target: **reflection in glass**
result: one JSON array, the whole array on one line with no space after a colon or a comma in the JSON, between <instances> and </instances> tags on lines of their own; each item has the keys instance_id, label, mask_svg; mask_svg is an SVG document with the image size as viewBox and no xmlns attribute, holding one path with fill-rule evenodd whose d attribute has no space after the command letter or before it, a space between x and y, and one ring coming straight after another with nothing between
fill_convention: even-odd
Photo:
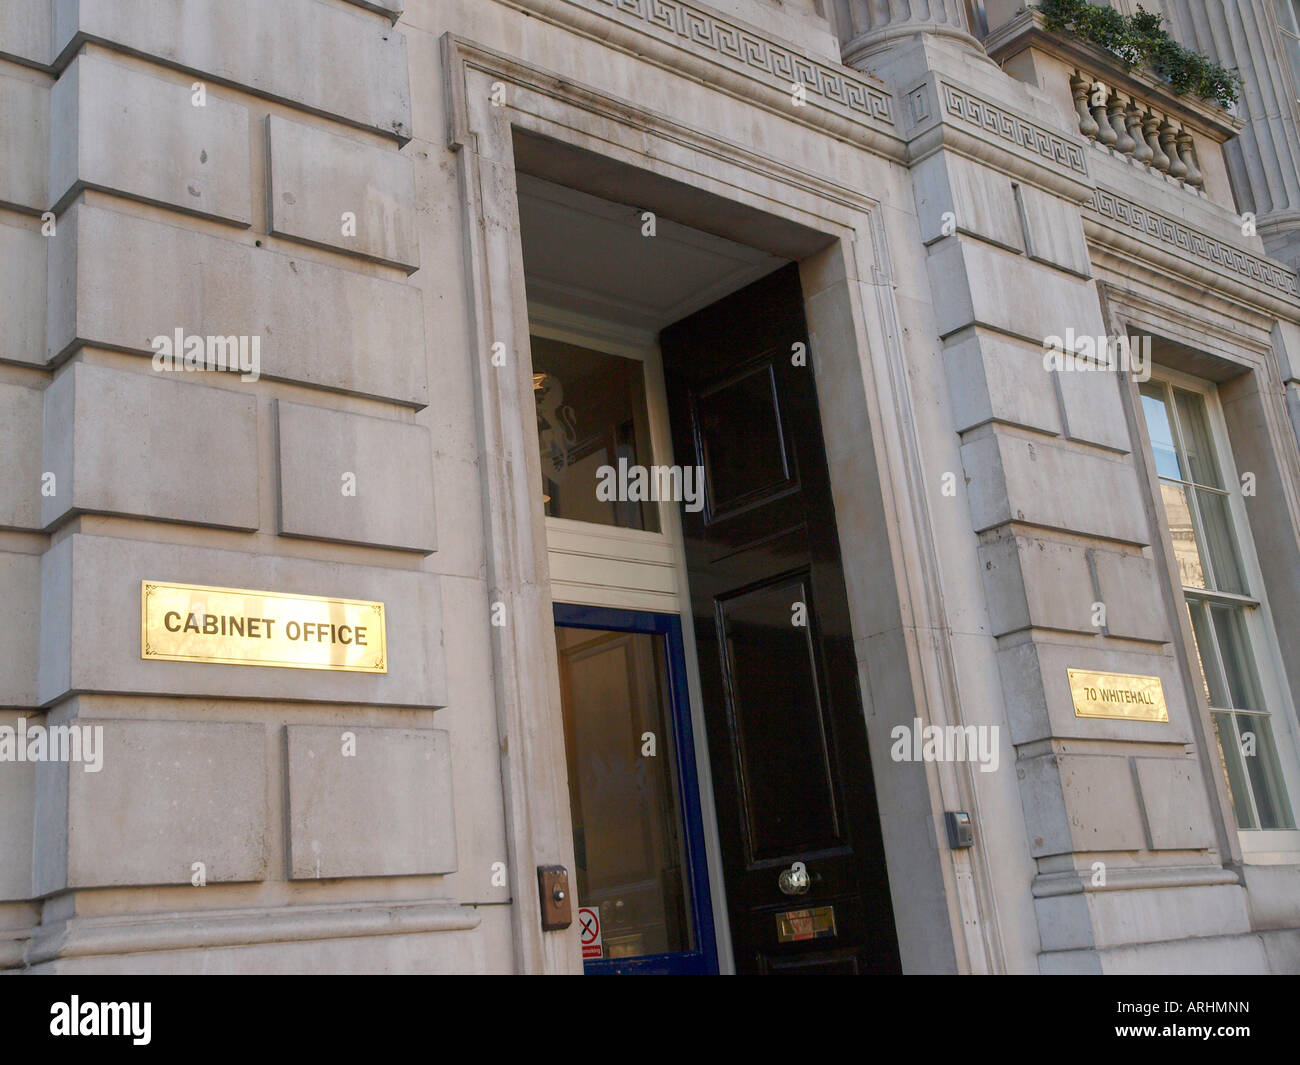
<instances>
[{"instance_id":1,"label":"reflection in glass","mask_svg":"<svg viewBox=\"0 0 1300 1065\"><path fill-rule=\"evenodd\" d=\"M1263 830L1292 829L1294 825L1289 809L1270 722L1267 716L1259 715L1236 714L1236 724L1242 743L1243 760L1249 776L1256 807L1259 828Z\"/></svg>"},{"instance_id":2,"label":"reflection in glass","mask_svg":"<svg viewBox=\"0 0 1300 1065\"><path fill-rule=\"evenodd\" d=\"M1300 20L1297 16L1297 0L1275 0L1275 5L1282 43L1291 68L1292 88L1300 97Z\"/></svg>"},{"instance_id":3,"label":"reflection in glass","mask_svg":"<svg viewBox=\"0 0 1300 1065\"><path fill-rule=\"evenodd\" d=\"M1187 480L1179 463L1163 389L1160 385L1147 384L1141 387L1141 401L1159 477L1181 480Z\"/></svg>"},{"instance_id":4,"label":"reflection in glass","mask_svg":"<svg viewBox=\"0 0 1300 1065\"><path fill-rule=\"evenodd\" d=\"M1258 691L1258 684L1254 674L1253 660L1240 608L1214 605L1209 608L1212 617L1225 672L1232 707L1236 709L1264 710Z\"/></svg>"},{"instance_id":5,"label":"reflection in glass","mask_svg":"<svg viewBox=\"0 0 1300 1065\"><path fill-rule=\"evenodd\" d=\"M531 342L535 398L545 511L548 516L656 532L660 530L657 504L643 500L602 500L597 494L601 467L618 468L620 458L629 466L652 466L643 366L635 360L593 351L565 342L533 336Z\"/></svg>"},{"instance_id":6,"label":"reflection in glass","mask_svg":"<svg viewBox=\"0 0 1300 1065\"><path fill-rule=\"evenodd\" d=\"M1196 641L1196 647L1207 688L1221 764L1227 780L1239 829L1277 829L1294 827L1269 719L1265 713L1230 713L1227 709L1262 711L1264 707L1247 632L1245 608L1188 600Z\"/></svg>"},{"instance_id":7,"label":"reflection in glass","mask_svg":"<svg viewBox=\"0 0 1300 1065\"><path fill-rule=\"evenodd\" d=\"M1224 476L1214 444L1207 401L1203 395L1151 381L1140 388L1143 412L1160 481L1160 491L1181 583L1185 589L1202 681L1238 827L1251 830L1290 828L1293 822L1248 633L1249 611L1259 608L1225 601L1214 593L1249 595Z\"/></svg>"},{"instance_id":8,"label":"reflection in glass","mask_svg":"<svg viewBox=\"0 0 1300 1065\"><path fill-rule=\"evenodd\" d=\"M1242 754L1231 713L1211 713L1211 718L1217 743L1220 763L1228 784L1230 802L1234 811L1238 829L1257 829L1252 810L1242 762Z\"/></svg>"},{"instance_id":9,"label":"reflection in glass","mask_svg":"<svg viewBox=\"0 0 1300 1065\"><path fill-rule=\"evenodd\" d=\"M679 808L670 698L663 636L654 634L556 627L574 840L578 905L599 908L606 959L693 950L693 931L688 917L686 868L681 813ZM645 753L652 741L654 754Z\"/></svg>"},{"instance_id":10,"label":"reflection in glass","mask_svg":"<svg viewBox=\"0 0 1300 1065\"><path fill-rule=\"evenodd\" d=\"M1195 642L1195 647L1201 668L1203 684L1209 706L1225 708L1229 706L1227 687L1223 680L1216 653L1213 634L1209 630L1209 622L1204 603L1189 601L1187 605L1192 620Z\"/></svg>"},{"instance_id":11,"label":"reflection in glass","mask_svg":"<svg viewBox=\"0 0 1300 1065\"><path fill-rule=\"evenodd\" d=\"M1185 468L1190 472L1183 479L1205 486L1223 488L1221 477L1213 446L1205 403L1202 397L1180 389L1173 389L1186 459Z\"/></svg>"},{"instance_id":12,"label":"reflection in glass","mask_svg":"<svg viewBox=\"0 0 1300 1065\"><path fill-rule=\"evenodd\" d=\"M1160 481L1160 490L1170 531L1174 554L1183 587L1200 588L1209 587L1197 539L1190 503L1190 490L1181 485Z\"/></svg>"},{"instance_id":13,"label":"reflection in glass","mask_svg":"<svg viewBox=\"0 0 1300 1065\"><path fill-rule=\"evenodd\" d=\"M1182 441L1176 442L1164 385L1146 384L1141 390L1143 408L1161 485L1161 490L1183 587L1208 588L1239 594L1248 593L1234 534L1227 495L1222 490L1223 481L1213 443L1204 398L1180 389L1172 389ZM1185 481L1191 485L1174 484L1170 481Z\"/></svg>"},{"instance_id":14,"label":"reflection in glass","mask_svg":"<svg viewBox=\"0 0 1300 1065\"><path fill-rule=\"evenodd\" d=\"M1247 590L1232 530L1226 495L1209 490L1197 488L1193 490L1202 523L1202 537L1210 558L1214 580L1213 585L1217 590L1246 595Z\"/></svg>"}]
</instances>

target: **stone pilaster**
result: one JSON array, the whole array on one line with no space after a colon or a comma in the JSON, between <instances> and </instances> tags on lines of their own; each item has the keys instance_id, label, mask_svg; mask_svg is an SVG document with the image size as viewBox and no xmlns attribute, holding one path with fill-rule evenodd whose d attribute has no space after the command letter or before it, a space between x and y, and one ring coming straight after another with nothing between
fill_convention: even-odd
<instances>
[{"instance_id":1,"label":"stone pilaster","mask_svg":"<svg viewBox=\"0 0 1300 1065\"><path fill-rule=\"evenodd\" d=\"M1225 157L1239 210L1256 214L1258 232L1270 254L1294 266L1300 261L1300 135L1294 91L1278 39L1275 21L1264 0L1244 0L1231 4L1193 0L1172 0L1173 30L1182 42L1241 74L1243 85L1239 109L1246 124L1239 137L1225 145Z\"/></svg>"},{"instance_id":2,"label":"stone pilaster","mask_svg":"<svg viewBox=\"0 0 1300 1065\"><path fill-rule=\"evenodd\" d=\"M842 47L842 58L846 65L862 69L866 58L904 38L925 33L951 37L978 51L982 51L982 47L969 31L961 0L832 0Z\"/></svg>"},{"instance_id":3,"label":"stone pilaster","mask_svg":"<svg viewBox=\"0 0 1300 1065\"><path fill-rule=\"evenodd\" d=\"M1068 118L1035 87L1014 81L952 40L922 33L871 59L873 70L905 102L910 170L929 290L919 301L933 310L936 341L911 348L918 360L941 359L957 454L945 453L933 435L927 457L936 471L954 468L968 514L933 510L950 528L953 543L969 529L983 595L988 650L1000 684L1000 729L1010 742L1025 837L1020 851L1034 866L1027 894L1037 919L1038 969L1044 973L1114 973L1126 967L1200 970L1219 944L1231 943L1249 969L1268 966L1251 935L1246 895L1232 869L1224 869L1212 780L1194 753L1200 739L1195 694L1180 672L1158 562L1159 529L1145 502L1142 467L1129 425L1133 382L1090 359L1087 345L1055 366L1043 356L1067 337L1104 339L1112 329L1099 298L1081 207L1096 197L1095 153L1078 142L1072 96ZM1169 713L1164 722L1079 717L1071 693L1070 669L1159 677ZM1101 129L1131 137L1127 109L1111 100L1091 113ZM1006 850L989 872L999 903L1026 888L1009 882ZM973 723L985 707L958 696L950 719ZM990 780L976 779L969 786L985 809L1001 797ZM1156 142L1177 156L1177 131L1156 125ZM954 590L965 578L954 554L945 581Z\"/></svg>"}]
</instances>

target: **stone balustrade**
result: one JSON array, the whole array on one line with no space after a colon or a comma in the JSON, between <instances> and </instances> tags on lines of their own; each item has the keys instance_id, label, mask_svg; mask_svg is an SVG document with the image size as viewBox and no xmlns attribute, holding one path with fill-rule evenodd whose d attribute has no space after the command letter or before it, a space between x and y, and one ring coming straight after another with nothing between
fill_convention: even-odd
<instances>
[{"instance_id":1,"label":"stone balustrade","mask_svg":"<svg viewBox=\"0 0 1300 1065\"><path fill-rule=\"evenodd\" d=\"M1129 158L1177 181L1193 191L1201 190L1205 179L1198 164L1193 136L1179 123L1157 108L1133 96L1108 87L1104 81L1076 68L1070 81L1080 132L1102 147Z\"/></svg>"}]
</instances>

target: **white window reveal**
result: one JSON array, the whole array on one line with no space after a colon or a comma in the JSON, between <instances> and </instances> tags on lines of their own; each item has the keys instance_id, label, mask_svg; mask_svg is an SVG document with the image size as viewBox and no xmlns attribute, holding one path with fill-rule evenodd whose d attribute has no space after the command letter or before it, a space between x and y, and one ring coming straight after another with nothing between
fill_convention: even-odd
<instances>
[{"instance_id":1,"label":"white window reveal","mask_svg":"<svg viewBox=\"0 0 1300 1065\"><path fill-rule=\"evenodd\" d=\"M1227 783L1244 851L1292 849L1296 838L1284 834L1294 830L1295 763L1294 712L1281 675L1279 655L1244 514L1239 481L1233 467L1214 386L1181 376L1154 379L1141 387L1142 405L1175 559L1194 634L1196 655L1218 745L1218 758Z\"/></svg>"}]
</instances>

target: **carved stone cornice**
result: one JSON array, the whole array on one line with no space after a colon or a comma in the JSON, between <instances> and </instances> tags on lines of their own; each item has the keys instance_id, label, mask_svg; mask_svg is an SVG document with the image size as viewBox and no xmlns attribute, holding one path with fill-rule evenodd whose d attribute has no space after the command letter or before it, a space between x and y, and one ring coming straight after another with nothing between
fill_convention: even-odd
<instances>
[{"instance_id":1,"label":"carved stone cornice","mask_svg":"<svg viewBox=\"0 0 1300 1065\"><path fill-rule=\"evenodd\" d=\"M940 149L955 151L1080 204L1091 199L1094 187L1082 141L1077 137L1048 125L1004 102L999 102L948 75L932 71L905 93L903 109L908 161L912 166Z\"/></svg>"},{"instance_id":2,"label":"carved stone cornice","mask_svg":"<svg viewBox=\"0 0 1300 1065\"><path fill-rule=\"evenodd\" d=\"M989 91L977 92L931 70L922 86L913 82L904 104L883 80L816 59L687 0L497 0L563 28L587 36L688 77L692 77L783 113L875 152L900 161L917 161L941 146L950 147L1081 203L1093 193L1080 140L991 99ZM789 89L796 81L807 87L805 107L791 106ZM515 61L498 55L495 64L503 69L515 66ZM987 68L1001 79L992 63ZM573 92L581 87L568 80Z\"/></svg>"},{"instance_id":3,"label":"carved stone cornice","mask_svg":"<svg viewBox=\"0 0 1300 1065\"><path fill-rule=\"evenodd\" d=\"M1136 252L1141 245L1193 267L1171 272L1201 276L1191 278L1205 283L1217 278L1221 287L1235 289L1238 297L1257 304L1266 304L1290 320L1300 315L1300 277L1281 263L1250 253L1190 225L1102 186L1097 186L1092 202L1084 207L1085 226L1094 240L1110 249Z\"/></svg>"},{"instance_id":4,"label":"carved stone cornice","mask_svg":"<svg viewBox=\"0 0 1300 1065\"><path fill-rule=\"evenodd\" d=\"M792 84L802 84L807 88L807 105L831 108L866 124L890 131L895 125L892 96L885 86L856 71L820 60L687 0L508 0L517 6L536 11L558 23L585 29L573 8L581 8L619 26L629 27L659 41L705 57L766 84L788 99Z\"/></svg>"},{"instance_id":5,"label":"carved stone cornice","mask_svg":"<svg viewBox=\"0 0 1300 1065\"><path fill-rule=\"evenodd\" d=\"M1075 140L1064 136L945 80L939 80L938 87L942 110L948 116L977 128L983 133L1007 142L1021 149L1038 155L1047 163L1065 168L1086 181L1089 177L1082 146Z\"/></svg>"}]
</instances>

